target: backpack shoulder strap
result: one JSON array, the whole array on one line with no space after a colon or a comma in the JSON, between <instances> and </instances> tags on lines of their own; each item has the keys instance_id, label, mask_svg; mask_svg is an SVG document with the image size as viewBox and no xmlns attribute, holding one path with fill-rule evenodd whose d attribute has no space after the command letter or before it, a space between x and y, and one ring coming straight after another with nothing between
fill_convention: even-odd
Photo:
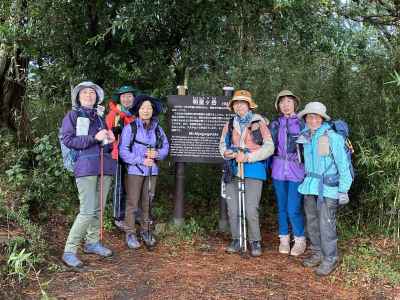
<instances>
[{"instance_id":1,"label":"backpack shoulder strap","mask_svg":"<svg viewBox=\"0 0 400 300\"><path fill-rule=\"evenodd\" d=\"M228 131L231 135L232 134L233 128L234 117L231 117L228 122Z\"/></svg>"},{"instance_id":2,"label":"backpack shoulder strap","mask_svg":"<svg viewBox=\"0 0 400 300\"><path fill-rule=\"evenodd\" d=\"M158 123L155 129L156 141L155 148L157 149L161 149L163 145L163 137L161 133L161 131L159 125Z\"/></svg>"},{"instance_id":3,"label":"backpack shoulder strap","mask_svg":"<svg viewBox=\"0 0 400 300\"><path fill-rule=\"evenodd\" d=\"M302 131L305 127L306 126L305 122L303 118L301 118L300 120L299 118L300 131Z\"/></svg>"},{"instance_id":4,"label":"backpack shoulder strap","mask_svg":"<svg viewBox=\"0 0 400 300\"><path fill-rule=\"evenodd\" d=\"M255 119L257 120L252 120L249 125L249 127L252 127L253 124L256 124L262 121L259 119Z\"/></svg>"},{"instance_id":5,"label":"backpack shoulder strap","mask_svg":"<svg viewBox=\"0 0 400 300\"><path fill-rule=\"evenodd\" d=\"M130 151L132 151L132 147L134 144L136 139L137 129L137 125L135 121L134 121L130 123L131 129L131 137L129 147Z\"/></svg>"},{"instance_id":6,"label":"backpack shoulder strap","mask_svg":"<svg viewBox=\"0 0 400 300\"><path fill-rule=\"evenodd\" d=\"M269 125L269 129L272 137L272 139L275 145L277 144L278 140L279 121L279 119L277 118L273 118Z\"/></svg>"},{"instance_id":7,"label":"backpack shoulder strap","mask_svg":"<svg viewBox=\"0 0 400 300\"><path fill-rule=\"evenodd\" d=\"M232 140L232 136L233 128L234 117L231 117L228 122L228 130L226 134L225 141L226 147L229 148L231 147Z\"/></svg>"}]
</instances>

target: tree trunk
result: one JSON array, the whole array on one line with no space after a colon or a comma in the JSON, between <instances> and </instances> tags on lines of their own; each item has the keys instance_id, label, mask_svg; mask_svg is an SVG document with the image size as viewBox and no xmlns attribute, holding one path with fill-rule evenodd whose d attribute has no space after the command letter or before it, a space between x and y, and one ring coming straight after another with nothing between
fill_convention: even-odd
<instances>
[{"instance_id":1,"label":"tree trunk","mask_svg":"<svg viewBox=\"0 0 400 300\"><path fill-rule=\"evenodd\" d=\"M26 87L28 63L28 59L22 56L20 51L18 49L11 53L6 52L4 45L0 45L0 128L6 128L15 131L20 142L30 142L30 131L29 120L26 109L24 105L24 99Z\"/></svg>"}]
</instances>

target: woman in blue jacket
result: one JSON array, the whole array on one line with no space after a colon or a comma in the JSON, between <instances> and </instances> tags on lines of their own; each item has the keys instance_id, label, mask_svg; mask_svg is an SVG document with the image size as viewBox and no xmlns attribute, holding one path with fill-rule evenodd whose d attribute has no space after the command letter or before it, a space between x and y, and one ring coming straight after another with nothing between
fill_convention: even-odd
<instances>
[{"instance_id":1,"label":"woman in blue jacket","mask_svg":"<svg viewBox=\"0 0 400 300\"><path fill-rule=\"evenodd\" d=\"M352 181L352 176L350 170L350 165L345 148L345 142L342 136L335 132L327 122L331 119L326 112L326 108L321 102L310 102L305 106L304 110L298 114L299 118L305 118L306 126L298 140L299 143L303 143L304 147L304 156L306 177L303 182L299 187L299 192L304 195L304 206L305 210L307 231L311 242L312 255L303 261L303 265L307 267L318 267L315 271L316 275L324 276L329 274L337 267L338 257L336 223L336 214L338 203L348 203L348 194Z\"/></svg>"}]
</instances>

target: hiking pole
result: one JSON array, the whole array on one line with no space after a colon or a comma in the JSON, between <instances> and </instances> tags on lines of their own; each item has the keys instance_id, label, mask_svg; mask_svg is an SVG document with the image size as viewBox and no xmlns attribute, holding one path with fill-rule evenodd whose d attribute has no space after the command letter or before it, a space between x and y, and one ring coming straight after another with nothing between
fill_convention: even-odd
<instances>
[{"instance_id":1,"label":"hiking pole","mask_svg":"<svg viewBox=\"0 0 400 300\"><path fill-rule=\"evenodd\" d=\"M238 183L239 205L239 220L240 218L239 225L240 225L239 232L240 239L239 243L241 254L243 254L244 255L247 251L247 230L246 221L245 192L244 171L244 167L243 162L239 162L238 164L239 178Z\"/></svg>"},{"instance_id":2,"label":"hiking pole","mask_svg":"<svg viewBox=\"0 0 400 300\"><path fill-rule=\"evenodd\" d=\"M103 239L103 205L104 201L103 197L104 183L104 148L103 144L101 144L100 151L100 241L104 240Z\"/></svg>"},{"instance_id":3,"label":"hiking pole","mask_svg":"<svg viewBox=\"0 0 400 300\"><path fill-rule=\"evenodd\" d=\"M151 228L151 222L152 224L151 217L151 211L152 205L151 205L154 198L154 194L152 191L152 186L151 182L152 176L152 166L149 166L148 185L148 214L147 227L148 239L148 243L144 242L148 250L151 251L154 249L155 244L153 244L153 238ZM151 146L148 147L149 151L153 150Z\"/></svg>"},{"instance_id":4,"label":"hiking pole","mask_svg":"<svg viewBox=\"0 0 400 300\"><path fill-rule=\"evenodd\" d=\"M115 184L113 202L113 217L115 218L119 217L119 215L118 211L120 210L119 199L120 193L119 188L120 190L119 183L120 177L121 175L119 154L118 153L116 170L115 179ZM118 209L117 206L117 202L118 204Z\"/></svg>"}]
</instances>

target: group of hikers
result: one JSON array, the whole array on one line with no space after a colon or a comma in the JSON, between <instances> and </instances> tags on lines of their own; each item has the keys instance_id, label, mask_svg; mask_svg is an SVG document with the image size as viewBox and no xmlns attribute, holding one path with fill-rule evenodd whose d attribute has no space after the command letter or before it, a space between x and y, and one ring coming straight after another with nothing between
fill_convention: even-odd
<instances>
[{"instance_id":1,"label":"group of hikers","mask_svg":"<svg viewBox=\"0 0 400 300\"><path fill-rule=\"evenodd\" d=\"M223 128L219 149L221 154L231 167L224 168L226 174L232 172L234 176L225 176L228 213L232 241L225 251L232 253L239 252L246 248L247 235L246 227L248 227L250 250L252 256L262 255L259 216L259 207L263 182L266 178L270 169L277 202L280 245L279 243L279 253L298 256L304 253L306 249L305 224L308 237L310 241L311 255L303 260L304 267L316 267L315 274L322 276L330 274L335 268L338 262L337 234L336 229L336 212L339 205L344 205L349 201L348 194L353 178L351 164L343 135L336 132L324 104L317 102L310 102L297 114L301 99L288 90L283 90L276 96L275 107L279 116L270 123L254 111L257 107L249 91L241 90L235 92L229 103L229 109L236 114ZM239 199L243 183L245 191L245 202ZM292 249L289 228L289 223L294 237L294 243ZM241 227L243 222L247 222L247 226Z\"/></svg>"},{"instance_id":2,"label":"group of hikers","mask_svg":"<svg viewBox=\"0 0 400 300\"><path fill-rule=\"evenodd\" d=\"M275 107L279 116L271 122L254 112L257 106L248 90L236 90L228 106L234 115L223 128L219 148L226 166L224 176L231 240L225 251L231 253L246 251L248 242L253 257L262 255L259 209L263 183L271 172L278 210L279 238L279 252L295 256L303 255L307 245L305 231L310 242L311 255L303 260L304 267L314 267L317 275L328 275L334 270L338 262L336 222L336 213L338 206L349 202L348 194L353 178L344 137L335 130L324 104L310 101L299 113L300 99L289 90L283 90L276 96ZM157 162L166 158L169 150L168 140L158 121L162 106L158 99L142 94L132 86L124 85L117 90L109 102L109 113L104 117L98 108L104 99L104 92L101 87L91 82L81 82L72 91L73 109L64 117L60 131L62 143L74 153L73 169L80 202L80 209L68 236L62 258L63 262L70 267L79 268L84 265L76 255L81 242L85 241L83 251L105 257L111 256L113 252L101 243L102 210L114 176L115 180L114 196L119 199L126 193L125 201L113 202L117 226L124 231L126 246L132 249L140 248L142 240L146 246L153 247L156 241L151 229L150 208L156 185L156 179L159 172ZM140 238L136 235L136 224L139 218ZM291 248L290 228L295 242Z\"/></svg>"},{"instance_id":3,"label":"group of hikers","mask_svg":"<svg viewBox=\"0 0 400 300\"><path fill-rule=\"evenodd\" d=\"M150 247L155 245L156 241L150 230L151 222L149 214L152 197L154 194L158 172L157 162L166 158L169 148L168 140L158 121L157 117L162 110L162 106L158 99L142 94L138 95L136 89L131 86L122 86L114 93L113 98L109 103L110 110L105 119L99 106L104 101L104 90L96 84L87 81L79 84L72 90L72 103L73 109L67 113L63 120L60 131L62 144L69 149L73 150L73 169L80 202L79 213L76 217L68 236L62 258L65 264L71 267L79 268L83 266L82 261L76 255L81 242L85 239L84 252L98 255L102 257L110 257L113 252L101 243L102 210L104 210L106 199L111 186L113 177L115 177L115 190L119 195L127 193L123 203L124 213L119 213L118 219L124 218L123 224L117 223L125 232L126 245L130 248L135 249L141 246L136 234L136 225L135 216L139 206L141 210L141 223L140 236L144 243Z\"/></svg>"}]
</instances>

